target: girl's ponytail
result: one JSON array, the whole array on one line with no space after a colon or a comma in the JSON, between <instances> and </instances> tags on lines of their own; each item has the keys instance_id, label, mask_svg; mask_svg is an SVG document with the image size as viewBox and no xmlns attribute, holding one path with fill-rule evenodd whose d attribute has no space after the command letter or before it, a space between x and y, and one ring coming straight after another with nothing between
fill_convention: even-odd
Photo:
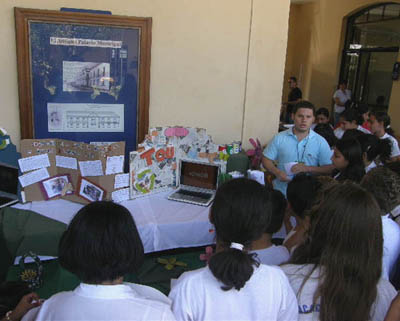
<instances>
[{"instance_id":1,"label":"girl's ponytail","mask_svg":"<svg viewBox=\"0 0 400 321\"><path fill-rule=\"evenodd\" d=\"M217 242L217 253L212 256L209 261L209 268L215 278L224 284L220 287L226 291L232 289L240 290L252 276L254 269L258 267L259 263L256 259L256 254L252 254L247 252L253 242L260 238L271 220L272 208L272 204L270 195L266 188L255 181L243 178L228 181L218 188L213 204L210 211L210 221L215 227Z\"/></svg>"},{"instance_id":2,"label":"girl's ponytail","mask_svg":"<svg viewBox=\"0 0 400 321\"><path fill-rule=\"evenodd\" d=\"M230 247L213 255L209 261L209 268L215 277L224 284L221 288L225 291L235 288L236 290L240 290L250 278L252 275L254 270L254 266L259 267L259 262L255 258L256 254L247 253L246 251Z\"/></svg>"}]
</instances>

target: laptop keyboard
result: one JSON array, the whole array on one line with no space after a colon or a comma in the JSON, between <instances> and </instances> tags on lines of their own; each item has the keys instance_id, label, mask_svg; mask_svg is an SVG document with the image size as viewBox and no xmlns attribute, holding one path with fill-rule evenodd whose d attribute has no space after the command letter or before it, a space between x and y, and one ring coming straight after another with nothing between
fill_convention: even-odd
<instances>
[{"instance_id":1,"label":"laptop keyboard","mask_svg":"<svg viewBox=\"0 0 400 321\"><path fill-rule=\"evenodd\" d=\"M178 193L182 195L191 196L195 198L198 198L204 200L209 200L212 196L213 195L209 193L199 192L192 191L180 189Z\"/></svg>"}]
</instances>

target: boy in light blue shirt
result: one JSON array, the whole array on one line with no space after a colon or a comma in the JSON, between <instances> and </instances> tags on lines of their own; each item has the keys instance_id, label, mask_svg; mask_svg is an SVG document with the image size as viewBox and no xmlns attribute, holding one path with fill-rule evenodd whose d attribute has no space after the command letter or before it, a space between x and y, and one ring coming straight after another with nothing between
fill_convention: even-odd
<instances>
[{"instance_id":1,"label":"boy in light blue shirt","mask_svg":"<svg viewBox=\"0 0 400 321\"><path fill-rule=\"evenodd\" d=\"M289 174L296 174L302 172L307 172L317 174L330 174L334 168L331 161L332 152L328 144L324 138L312 130L311 126L314 121L315 108L309 101L301 101L294 106L292 117L294 121L294 126L288 130L278 133L272 140L265 149L263 153L264 156L262 162L265 168L277 177L273 182L274 188L286 195L287 185L291 178ZM274 163L277 163L276 167Z\"/></svg>"}]
</instances>

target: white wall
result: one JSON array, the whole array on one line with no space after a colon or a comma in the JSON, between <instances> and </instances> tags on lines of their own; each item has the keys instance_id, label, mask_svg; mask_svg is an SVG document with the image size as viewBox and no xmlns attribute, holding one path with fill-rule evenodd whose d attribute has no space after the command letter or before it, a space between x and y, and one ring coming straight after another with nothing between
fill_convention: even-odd
<instances>
[{"instance_id":1,"label":"white wall","mask_svg":"<svg viewBox=\"0 0 400 321\"><path fill-rule=\"evenodd\" d=\"M0 40L3 45L0 55L3 76L0 80L0 111L2 115L0 125L8 130L14 143L19 144L20 134L16 66L16 55L13 6L21 7L57 10L62 7L109 10L118 15L153 17L150 92L150 126L163 125L181 125L207 128L216 143L228 143L234 140L242 140L247 147L248 137L259 137L263 143L267 142L277 130L286 50L289 9L289 0L132 0L128 1L118 0L111 1L99 0L71 0L67 1L53 0L1 0L2 9L0 13Z\"/></svg>"}]
</instances>

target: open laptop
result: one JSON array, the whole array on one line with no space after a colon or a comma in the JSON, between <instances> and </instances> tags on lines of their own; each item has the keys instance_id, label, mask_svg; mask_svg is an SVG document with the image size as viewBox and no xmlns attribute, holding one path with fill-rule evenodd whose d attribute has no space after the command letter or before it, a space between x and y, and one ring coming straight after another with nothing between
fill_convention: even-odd
<instances>
[{"instance_id":1,"label":"open laptop","mask_svg":"<svg viewBox=\"0 0 400 321\"><path fill-rule=\"evenodd\" d=\"M179 201L204 206L208 206L213 200L217 188L218 178L220 171L220 166L217 164L203 163L184 160L180 160L179 167L179 186L178 190L171 194L168 198L170 200Z\"/></svg>"},{"instance_id":2,"label":"open laptop","mask_svg":"<svg viewBox=\"0 0 400 321\"><path fill-rule=\"evenodd\" d=\"M4 163L0 163L0 208L2 208L18 202L18 168Z\"/></svg>"}]
</instances>

